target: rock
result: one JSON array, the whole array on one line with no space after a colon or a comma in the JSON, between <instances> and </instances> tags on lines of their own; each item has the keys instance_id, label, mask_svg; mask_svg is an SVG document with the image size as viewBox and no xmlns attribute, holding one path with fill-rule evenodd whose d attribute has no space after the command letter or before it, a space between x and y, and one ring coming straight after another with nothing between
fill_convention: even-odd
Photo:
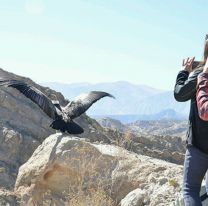
<instances>
[{"instance_id":1,"label":"rock","mask_svg":"<svg viewBox=\"0 0 208 206\"><path fill-rule=\"evenodd\" d=\"M3 206L19 206L19 202L17 201L16 197L13 193L9 191L4 189L0 189L0 205Z\"/></svg>"},{"instance_id":2,"label":"rock","mask_svg":"<svg viewBox=\"0 0 208 206\"><path fill-rule=\"evenodd\" d=\"M138 188L139 189L136 189L130 192L125 198L121 200L121 202L120 206L143 206L145 202L145 199L146 193L142 190Z\"/></svg>"},{"instance_id":3,"label":"rock","mask_svg":"<svg viewBox=\"0 0 208 206\"><path fill-rule=\"evenodd\" d=\"M163 185L168 182L168 179L164 177L162 177L158 179L160 185Z\"/></svg>"},{"instance_id":4,"label":"rock","mask_svg":"<svg viewBox=\"0 0 208 206\"><path fill-rule=\"evenodd\" d=\"M117 130L123 133L124 131L125 133L128 129L127 126L126 126L119 121L108 117L105 118L97 119L96 120L101 126L105 128L109 128L113 130Z\"/></svg>"},{"instance_id":5,"label":"rock","mask_svg":"<svg viewBox=\"0 0 208 206\"><path fill-rule=\"evenodd\" d=\"M165 120L157 121L138 121L134 123L124 125L120 121L109 118L104 118L97 120L103 127L113 129L115 133L111 132L111 139L115 139L119 144L120 146L124 147L129 150L133 151L139 154L147 155L152 157L165 160L174 163L179 164L183 164L184 160L185 146L185 140L184 135L179 135L182 127L183 134L187 131L187 121L163 121Z\"/></svg>"},{"instance_id":6,"label":"rock","mask_svg":"<svg viewBox=\"0 0 208 206\"><path fill-rule=\"evenodd\" d=\"M81 201L85 205L89 204L94 205L93 201L108 202L108 205L126 204L127 200L136 201L143 198L142 194L145 193L145 201L151 206L155 206L161 204L167 205L175 200L176 195L180 192L180 188L182 171L182 167L177 165L133 153L119 147L111 145L97 144L90 143L76 137L58 134L55 134L48 137L35 151L32 156L25 164L20 167L15 186L15 194L21 198L22 204L32 204L33 201L38 205L57 205L72 204L72 201ZM175 186L170 185L168 181L164 181L164 176L168 180L172 179L179 184ZM150 176L156 179L152 182Z\"/></svg>"},{"instance_id":7,"label":"rock","mask_svg":"<svg viewBox=\"0 0 208 206\"><path fill-rule=\"evenodd\" d=\"M163 160L182 165L184 161L185 146L185 142L178 142L178 140L176 137L166 136L160 136L148 134L140 136L141 135L136 135L132 133L130 136L131 136L131 143L129 148L128 149L136 153L146 155ZM124 134L124 138L126 134ZM129 132L128 135L129 137Z\"/></svg>"},{"instance_id":8,"label":"rock","mask_svg":"<svg viewBox=\"0 0 208 206\"><path fill-rule=\"evenodd\" d=\"M130 123L126 125L125 126L132 130L136 133L138 134L139 133L144 134L144 133L161 136L173 136L180 141L186 137L187 127L188 129L188 124L187 120L170 120L166 119L168 120L152 120L148 121L148 120L145 121L139 120L135 122Z\"/></svg>"},{"instance_id":9,"label":"rock","mask_svg":"<svg viewBox=\"0 0 208 206\"><path fill-rule=\"evenodd\" d=\"M178 197L177 197L175 202L171 204L173 205L170 206L185 206L182 194L179 194Z\"/></svg>"}]
</instances>

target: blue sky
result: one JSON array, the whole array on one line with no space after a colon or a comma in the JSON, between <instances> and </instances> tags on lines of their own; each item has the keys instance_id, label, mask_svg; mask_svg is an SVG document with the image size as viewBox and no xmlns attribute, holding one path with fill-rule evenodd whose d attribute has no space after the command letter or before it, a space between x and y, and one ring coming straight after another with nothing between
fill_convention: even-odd
<instances>
[{"instance_id":1,"label":"blue sky","mask_svg":"<svg viewBox=\"0 0 208 206\"><path fill-rule=\"evenodd\" d=\"M206 0L192 0L188 1L174 0L62 0L0 0L0 67L12 72L29 77L38 82L61 82L65 83L80 82L108 82L124 80L137 84L144 84L157 88L169 90L173 88L176 76L181 67L182 59L188 56L195 56L199 61L202 57L204 40L205 35L208 31L207 24L208 14L207 10L208 4Z\"/></svg>"}]
</instances>

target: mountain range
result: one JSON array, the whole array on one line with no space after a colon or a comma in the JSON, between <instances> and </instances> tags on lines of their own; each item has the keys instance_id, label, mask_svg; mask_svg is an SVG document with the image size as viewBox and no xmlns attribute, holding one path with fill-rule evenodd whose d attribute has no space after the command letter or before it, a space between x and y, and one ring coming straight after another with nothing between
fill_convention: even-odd
<instances>
[{"instance_id":1,"label":"mountain range","mask_svg":"<svg viewBox=\"0 0 208 206\"><path fill-rule=\"evenodd\" d=\"M179 113L172 109L165 109L167 110L163 110L158 113L154 114L144 115L109 115L92 115L90 116L97 120L100 119L104 119L107 117L115 120L119 120L121 123L126 124L138 121L153 121L158 120L156 121L165 120L185 120L187 119L187 115L182 113Z\"/></svg>"},{"instance_id":2,"label":"mountain range","mask_svg":"<svg viewBox=\"0 0 208 206\"><path fill-rule=\"evenodd\" d=\"M115 119L118 119L123 122L130 122L138 120L145 120L170 119L182 119L187 118L190 104L189 102L183 103L176 102L173 96L173 91L169 91L161 90L144 85L138 85L134 84L124 81L117 81L119 82L93 84L87 83L82 83L64 84L55 82L51 82L41 83L41 85L48 87L60 92L67 98L71 100L82 93L88 92L94 90L99 90L108 92L115 96L116 100L111 99L107 98L103 99L91 107L88 111L88 115L95 117L103 117L110 116Z\"/></svg>"}]
</instances>

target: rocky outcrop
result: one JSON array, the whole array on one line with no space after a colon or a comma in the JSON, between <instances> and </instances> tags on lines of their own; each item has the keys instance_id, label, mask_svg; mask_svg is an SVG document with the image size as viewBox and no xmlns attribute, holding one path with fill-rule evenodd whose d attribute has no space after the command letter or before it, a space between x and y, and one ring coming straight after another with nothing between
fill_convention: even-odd
<instances>
[{"instance_id":1,"label":"rocky outcrop","mask_svg":"<svg viewBox=\"0 0 208 206\"><path fill-rule=\"evenodd\" d=\"M125 125L127 127L132 131L137 134L139 133L142 134L148 134L164 136L173 136L180 137L184 140L185 139L188 126L188 121L186 120L170 120L166 119L167 120L144 121L138 121Z\"/></svg>"},{"instance_id":2,"label":"rocky outcrop","mask_svg":"<svg viewBox=\"0 0 208 206\"><path fill-rule=\"evenodd\" d=\"M128 131L128 127L120 122L120 121L110 118L105 117L107 118L96 119L96 120L102 127L107 128L114 130L118 130L119 132L123 133Z\"/></svg>"},{"instance_id":3,"label":"rocky outcrop","mask_svg":"<svg viewBox=\"0 0 208 206\"><path fill-rule=\"evenodd\" d=\"M15 194L12 192L4 189L0 189L0 205L3 206L18 206L20 205L17 199Z\"/></svg>"},{"instance_id":4,"label":"rocky outcrop","mask_svg":"<svg viewBox=\"0 0 208 206\"><path fill-rule=\"evenodd\" d=\"M144 135L138 134L137 135L129 131L122 133L116 130L108 130L108 134L111 138L111 142L116 145L118 145L130 151L132 151L138 154L146 155L152 157L178 164L183 164L184 160L185 147L186 147L185 141L183 140L179 137L167 136L163 136L148 134Z\"/></svg>"},{"instance_id":5,"label":"rocky outcrop","mask_svg":"<svg viewBox=\"0 0 208 206\"><path fill-rule=\"evenodd\" d=\"M184 159L185 149L186 145L184 140L183 142L180 137L168 136L162 136L147 134L149 135L143 135L133 136L132 139L132 143L128 146L132 149L131 150L139 154L143 154L146 155L160 159L168 161L174 163L183 165Z\"/></svg>"},{"instance_id":6,"label":"rocky outcrop","mask_svg":"<svg viewBox=\"0 0 208 206\"><path fill-rule=\"evenodd\" d=\"M174 133L174 131L180 132L182 128L182 133L184 133L187 128L187 123L179 121L138 121L134 123L125 125L119 121L109 118L104 118L102 119L98 119L98 122L107 130L109 129L108 133L111 138L112 143L114 139L114 143L119 145L127 149L136 153L146 155L160 159L179 164L183 164L184 160L184 156L186 144L185 143L185 138L181 136L177 136L178 132ZM169 133L175 135L168 135Z\"/></svg>"},{"instance_id":7,"label":"rocky outcrop","mask_svg":"<svg viewBox=\"0 0 208 206\"><path fill-rule=\"evenodd\" d=\"M146 193L145 191L139 188L136 189L129 193L126 197L121 200L121 204L119 205L124 206L143 206Z\"/></svg>"},{"instance_id":8,"label":"rocky outcrop","mask_svg":"<svg viewBox=\"0 0 208 206\"><path fill-rule=\"evenodd\" d=\"M132 131L135 135L147 135L149 134L161 136L172 136L181 137L183 141L186 137L186 134L188 126L188 121L186 120L167 120L169 119L163 120L138 120L134 122L126 124L121 123L119 120L112 119L108 117L104 118L96 118L96 119L102 127L113 129L123 133L124 132Z\"/></svg>"},{"instance_id":9,"label":"rocky outcrop","mask_svg":"<svg viewBox=\"0 0 208 206\"><path fill-rule=\"evenodd\" d=\"M177 165L145 156L137 155L119 147L105 144L94 144L86 141L86 140L60 134L55 134L48 137L35 151L32 156L25 164L21 166L19 172L15 186L15 192L21 200L21 205L27 204L32 206L37 205L79 205L78 203L85 205L100 205L105 201L107 206L120 204L121 206L134 205L147 205L152 206L167 205L175 201L175 197L179 194L181 181L182 167Z\"/></svg>"}]
</instances>

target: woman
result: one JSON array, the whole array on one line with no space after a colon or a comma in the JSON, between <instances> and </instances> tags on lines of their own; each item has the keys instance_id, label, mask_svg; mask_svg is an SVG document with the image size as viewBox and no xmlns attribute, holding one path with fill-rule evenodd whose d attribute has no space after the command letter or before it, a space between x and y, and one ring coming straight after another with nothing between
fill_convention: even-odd
<instances>
[{"instance_id":1,"label":"woman","mask_svg":"<svg viewBox=\"0 0 208 206\"><path fill-rule=\"evenodd\" d=\"M204 56L203 60L197 67L197 69L192 72L192 66L195 58L188 59L185 61L183 61L183 70L179 72L177 77L174 91L174 95L176 100L181 102L191 100L191 104L189 118L189 128L187 134L187 148L185 156L184 166L183 185L183 191L184 201L186 206L202 206L199 193L201 188L201 183L206 172L208 168L208 121L205 121L199 117L196 98L196 94L197 78L202 71L208 56L208 36L206 36L204 50Z\"/></svg>"}]
</instances>

